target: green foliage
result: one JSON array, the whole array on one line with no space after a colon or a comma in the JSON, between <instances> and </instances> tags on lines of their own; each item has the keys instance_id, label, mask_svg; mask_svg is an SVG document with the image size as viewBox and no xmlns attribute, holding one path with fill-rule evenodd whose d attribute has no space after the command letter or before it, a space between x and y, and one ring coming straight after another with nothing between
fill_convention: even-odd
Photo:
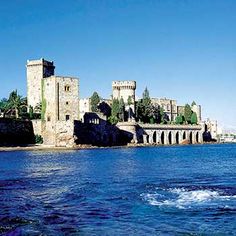
<instances>
[{"instance_id":1,"label":"green foliage","mask_svg":"<svg viewBox=\"0 0 236 236\"><path fill-rule=\"evenodd\" d=\"M32 119L33 119L34 115L33 108L31 105L29 108L29 118Z\"/></svg>"},{"instance_id":2,"label":"green foliage","mask_svg":"<svg viewBox=\"0 0 236 236\"><path fill-rule=\"evenodd\" d=\"M41 120L44 121L45 121L45 115L47 103L46 105L46 99L44 98L42 98L42 105L41 116Z\"/></svg>"},{"instance_id":3,"label":"green foliage","mask_svg":"<svg viewBox=\"0 0 236 236\"><path fill-rule=\"evenodd\" d=\"M125 104L123 98L121 98L119 102L119 120L124 121L125 108Z\"/></svg>"},{"instance_id":4,"label":"green foliage","mask_svg":"<svg viewBox=\"0 0 236 236\"><path fill-rule=\"evenodd\" d=\"M9 109L9 107L8 100L6 98L2 98L4 99L1 99L0 104L0 110L3 114L3 117L5 117L6 113Z\"/></svg>"},{"instance_id":5,"label":"green foliage","mask_svg":"<svg viewBox=\"0 0 236 236\"><path fill-rule=\"evenodd\" d=\"M113 99L112 102L111 112L111 116L108 119L108 121L112 124L117 124L115 123L119 122L120 107L119 100L117 99Z\"/></svg>"},{"instance_id":6,"label":"green foliage","mask_svg":"<svg viewBox=\"0 0 236 236\"><path fill-rule=\"evenodd\" d=\"M196 102L194 100L191 105L192 106L196 105Z\"/></svg>"},{"instance_id":7,"label":"green foliage","mask_svg":"<svg viewBox=\"0 0 236 236\"><path fill-rule=\"evenodd\" d=\"M184 108L184 116L185 120L189 125L191 122L192 111L191 108L189 104L186 104Z\"/></svg>"},{"instance_id":8,"label":"green foliage","mask_svg":"<svg viewBox=\"0 0 236 236\"><path fill-rule=\"evenodd\" d=\"M44 95L44 89L45 91L44 84L44 80L42 80L41 85L42 98L41 109L41 120L44 121L45 121L45 117L46 107L47 103L45 98Z\"/></svg>"},{"instance_id":9,"label":"green foliage","mask_svg":"<svg viewBox=\"0 0 236 236\"><path fill-rule=\"evenodd\" d=\"M142 102L144 106L148 106L151 105L151 100L149 95L149 91L148 91L147 87L146 87L143 93L143 95Z\"/></svg>"},{"instance_id":10,"label":"green foliage","mask_svg":"<svg viewBox=\"0 0 236 236\"><path fill-rule=\"evenodd\" d=\"M139 101L138 101L136 109L137 117L137 119L141 121L142 122L146 123L150 123L150 118L153 117L154 113L154 108L151 103L151 98L150 100L149 92L147 88L146 87L143 93L143 98Z\"/></svg>"},{"instance_id":11,"label":"green foliage","mask_svg":"<svg viewBox=\"0 0 236 236\"><path fill-rule=\"evenodd\" d=\"M117 99L113 99L112 104L112 108L111 115L114 117L118 117L119 111L120 111L119 100Z\"/></svg>"},{"instance_id":12,"label":"green foliage","mask_svg":"<svg viewBox=\"0 0 236 236\"><path fill-rule=\"evenodd\" d=\"M98 106L100 102L100 98L97 92L94 92L90 99L91 109L92 112L97 112L98 110Z\"/></svg>"},{"instance_id":13,"label":"green foliage","mask_svg":"<svg viewBox=\"0 0 236 236\"><path fill-rule=\"evenodd\" d=\"M119 120L116 116L110 116L108 119L108 120L110 123L115 125L116 124L120 121Z\"/></svg>"},{"instance_id":14,"label":"green foliage","mask_svg":"<svg viewBox=\"0 0 236 236\"><path fill-rule=\"evenodd\" d=\"M183 115L178 115L175 120L175 123L178 124L183 124L184 120L184 119Z\"/></svg>"},{"instance_id":15,"label":"green foliage","mask_svg":"<svg viewBox=\"0 0 236 236\"><path fill-rule=\"evenodd\" d=\"M43 139L41 135L37 135L36 133L35 138L35 143L38 144L42 144L43 143Z\"/></svg>"},{"instance_id":16,"label":"green foliage","mask_svg":"<svg viewBox=\"0 0 236 236\"><path fill-rule=\"evenodd\" d=\"M132 98L133 97L129 96L128 97L127 103L129 106L132 105L133 101L132 103Z\"/></svg>"},{"instance_id":17,"label":"green foliage","mask_svg":"<svg viewBox=\"0 0 236 236\"><path fill-rule=\"evenodd\" d=\"M194 111L191 116L191 124L197 124L198 120L197 119L197 115Z\"/></svg>"},{"instance_id":18,"label":"green foliage","mask_svg":"<svg viewBox=\"0 0 236 236\"><path fill-rule=\"evenodd\" d=\"M21 113L21 114L26 112L27 103L26 98L21 97L23 96L18 95L17 90L15 90L10 93L9 98L7 101L7 105L8 111L12 114L14 114L14 116L17 120L19 117L19 113Z\"/></svg>"}]
</instances>

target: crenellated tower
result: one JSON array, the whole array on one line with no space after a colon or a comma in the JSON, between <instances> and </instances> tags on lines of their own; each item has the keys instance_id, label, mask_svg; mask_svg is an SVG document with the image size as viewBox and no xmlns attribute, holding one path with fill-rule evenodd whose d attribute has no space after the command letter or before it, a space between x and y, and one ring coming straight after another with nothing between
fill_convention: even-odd
<instances>
[{"instance_id":1,"label":"crenellated tower","mask_svg":"<svg viewBox=\"0 0 236 236\"><path fill-rule=\"evenodd\" d=\"M134 119L135 111L135 95L136 85L136 81L113 81L112 84L112 92L113 90L112 97L114 99L119 99L119 101L122 97L126 105L126 111L128 111L131 117L129 118ZM131 100L131 105L128 104L128 100L130 96Z\"/></svg>"}]
</instances>

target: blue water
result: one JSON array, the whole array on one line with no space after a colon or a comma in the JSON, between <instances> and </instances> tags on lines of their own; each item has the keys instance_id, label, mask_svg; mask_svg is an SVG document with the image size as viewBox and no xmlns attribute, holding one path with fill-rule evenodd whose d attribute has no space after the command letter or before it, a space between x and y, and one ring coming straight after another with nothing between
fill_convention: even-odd
<instances>
[{"instance_id":1,"label":"blue water","mask_svg":"<svg viewBox=\"0 0 236 236\"><path fill-rule=\"evenodd\" d=\"M47 152L42 151L28 152L21 151L0 153L0 231L2 235L236 235L236 145L208 145L138 148L129 148Z\"/></svg>"}]
</instances>

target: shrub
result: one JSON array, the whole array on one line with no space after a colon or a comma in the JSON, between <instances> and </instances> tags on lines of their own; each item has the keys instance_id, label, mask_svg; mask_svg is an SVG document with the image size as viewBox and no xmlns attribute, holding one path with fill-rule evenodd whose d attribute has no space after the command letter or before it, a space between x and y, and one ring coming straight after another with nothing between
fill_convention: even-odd
<instances>
[{"instance_id":1,"label":"shrub","mask_svg":"<svg viewBox=\"0 0 236 236\"><path fill-rule=\"evenodd\" d=\"M35 138L35 143L38 144L42 144L43 142L43 137L41 135L37 135L36 133Z\"/></svg>"}]
</instances>

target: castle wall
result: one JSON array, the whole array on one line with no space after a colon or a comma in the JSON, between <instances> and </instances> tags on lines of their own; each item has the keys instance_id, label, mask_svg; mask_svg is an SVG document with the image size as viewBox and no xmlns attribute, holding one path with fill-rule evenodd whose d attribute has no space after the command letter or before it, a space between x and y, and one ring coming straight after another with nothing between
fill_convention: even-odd
<instances>
[{"instance_id":1,"label":"castle wall","mask_svg":"<svg viewBox=\"0 0 236 236\"><path fill-rule=\"evenodd\" d=\"M163 108L165 113L168 115L170 121L175 121L175 119L177 115L177 107L176 100L169 99L165 98L151 98L151 101L154 105L159 106Z\"/></svg>"},{"instance_id":2,"label":"castle wall","mask_svg":"<svg viewBox=\"0 0 236 236\"><path fill-rule=\"evenodd\" d=\"M40 118L40 120L38 119L36 120L32 120L33 130L35 135L42 135L42 122Z\"/></svg>"},{"instance_id":3,"label":"castle wall","mask_svg":"<svg viewBox=\"0 0 236 236\"><path fill-rule=\"evenodd\" d=\"M21 121L10 119L0 119L0 146L15 145L20 145L33 144L34 142L34 135L33 126L31 121Z\"/></svg>"}]
</instances>

